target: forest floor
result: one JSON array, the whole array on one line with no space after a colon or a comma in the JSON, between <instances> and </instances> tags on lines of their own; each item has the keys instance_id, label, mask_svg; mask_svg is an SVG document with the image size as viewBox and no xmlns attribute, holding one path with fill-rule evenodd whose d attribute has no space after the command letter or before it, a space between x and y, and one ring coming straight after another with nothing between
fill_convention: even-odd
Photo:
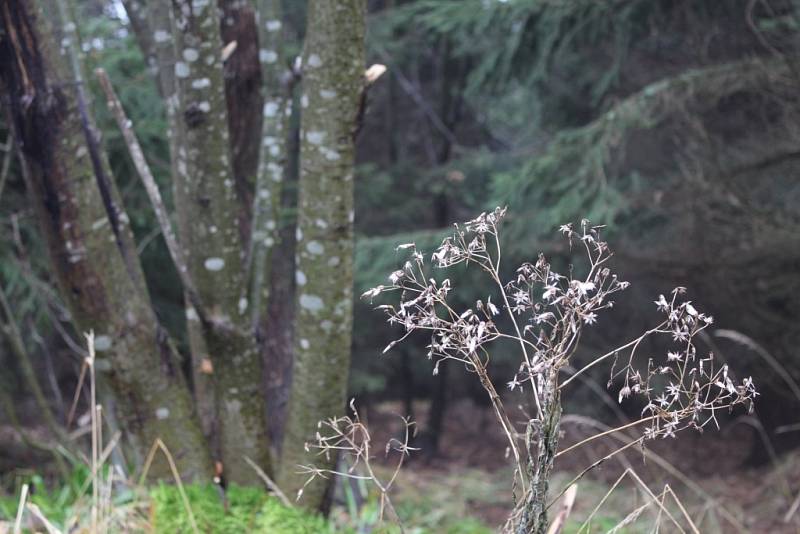
<instances>
[{"instance_id":1,"label":"forest floor","mask_svg":"<svg viewBox=\"0 0 800 534\"><path fill-rule=\"evenodd\" d=\"M593 518L590 532L605 532L624 521L622 532L651 532L659 512L635 478L639 477L652 493L660 496L666 484L670 487L701 532L800 533L800 511L795 510L800 493L800 453L785 454L766 465L755 467L749 465L750 453L759 437L750 420L741 419L724 427L700 433L686 430L673 439L648 442L646 456L639 448L631 448L591 470L580 482L568 532L574 532L611 490ZM412 454L412 460L402 468L395 500L404 508L403 503L418 503L424 511L424 503L448 503L449 510L439 509L439 513L474 517L490 527L501 526L510 510L512 470L505 455L506 444L490 410L466 400L449 407L438 454L432 456L421 450ZM556 496L579 472L624 443L604 437L557 459L551 491ZM385 440L400 433L403 424L397 416L403 408L397 403L385 403L370 411L368 423L378 450ZM591 419L564 417L562 444L570 445L598 431ZM665 505L688 531L688 522L680 520L680 507L668 496ZM415 406L416 420L425 421L425 405ZM662 517L662 532L679 531ZM618 485L614 484L627 469L631 473ZM636 511L649 501L652 505Z\"/></svg>"},{"instance_id":2,"label":"forest floor","mask_svg":"<svg viewBox=\"0 0 800 534\"><path fill-rule=\"evenodd\" d=\"M688 430L671 439L648 442L647 455L635 447L597 466L578 482L577 498L566 533L575 533L597 506L588 532L606 532L623 523L619 532L636 534L653 531L654 522L661 520L661 532L680 532L658 510L646 492L660 496L667 484L680 501L680 507L668 495L663 501L665 507L689 533L688 522L680 519L682 505L702 533L742 532L755 533L800 533L800 511L796 510L800 492L800 452L786 454L765 465L754 467L749 464L750 453L759 438L751 419L741 418L717 431L711 430L701 434ZM464 519L474 518L476 527L468 532L485 532L477 522L493 529L503 524L511 508L513 475L505 441L490 410L465 399L449 406L438 453L433 456L423 436L414 445L422 449L414 452L399 474L392 500L410 532L466 532ZM558 458L551 488L553 497L566 487L576 474L623 443L605 437ZM380 451L388 439L402 435L401 407L400 403L382 403L363 414L372 434L374 451ZM0 464L36 465L36 452L16 441L10 429L0 428L0 442L11 444L0 455ZM597 432L596 422L587 418L564 416L562 448ZM337 523L353 525L350 504L340 498L333 513ZM379 453L378 476L391 477L393 459ZM415 420L426 421L425 403L414 404ZM616 486L617 479L627 471L628 475Z\"/></svg>"}]
</instances>

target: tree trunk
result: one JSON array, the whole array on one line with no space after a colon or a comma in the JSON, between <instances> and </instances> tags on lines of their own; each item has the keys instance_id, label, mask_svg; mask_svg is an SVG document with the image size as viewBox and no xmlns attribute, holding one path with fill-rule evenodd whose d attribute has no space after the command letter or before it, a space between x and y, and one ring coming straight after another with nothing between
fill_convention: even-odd
<instances>
[{"instance_id":1,"label":"tree trunk","mask_svg":"<svg viewBox=\"0 0 800 534\"><path fill-rule=\"evenodd\" d=\"M262 117L260 111L262 107L262 72L259 60L259 42L255 11L249 0L217 0L221 15L220 26L222 46L230 46L235 41L235 48L224 61L224 78L228 121L230 136L231 166L241 207L238 214L242 242L247 243L251 233L253 198L259 160L260 140L262 129Z\"/></svg>"},{"instance_id":2,"label":"tree trunk","mask_svg":"<svg viewBox=\"0 0 800 534\"><path fill-rule=\"evenodd\" d=\"M242 242L237 216L242 207L237 196L229 152L229 135L222 67L220 27L215 3L196 0L173 0L173 34L176 46L177 117L182 123L183 134L174 145L177 171L174 179L175 201L182 244L187 251L189 272L198 290L203 309L196 309L203 342L192 346L194 357L201 362L211 362L215 396L216 430L226 478L237 483L259 483L258 475L244 460L246 455L269 472L270 460L264 401L260 391L262 368L261 358L249 320Z\"/></svg>"},{"instance_id":3,"label":"tree trunk","mask_svg":"<svg viewBox=\"0 0 800 534\"><path fill-rule=\"evenodd\" d=\"M260 151L256 182L256 193L254 207L253 231L248 257L252 273L250 294L253 324L259 326L267 310L269 293L272 252L278 238L278 223L280 214L282 186L285 176L288 155L287 151L288 131L290 122L294 73L284 66L281 0L258 0L260 57L263 76L263 128L260 139Z\"/></svg>"},{"instance_id":4,"label":"tree trunk","mask_svg":"<svg viewBox=\"0 0 800 534\"><path fill-rule=\"evenodd\" d=\"M305 452L304 443L313 439L319 420L339 415L345 406L351 344L353 264L353 184L354 140L364 88L364 50L366 6L364 0L311 0L308 5L308 21L303 63L303 81L301 137L301 164L299 189L296 278L298 295L295 324L295 360L280 474L280 486L290 495L301 488L306 479L295 472L298 464L322 463L331 469L336 461ZM321 509L329 481L318 479L305 488L301 504L310 509Z\"/></svg>"},{"instance_id":5,"label":"tree trunk","mask_svg":"<svg viewBox=\"0 0 800 534\"><path fill-rule=\"evenodd\" d=\"M152 310L128 223L90 118L76 51L78 45L73 23L63 17L65 11L48 2L5 2L0 5L3 33L0 43L0 71L9 99L9 111L24 164L26 183L41 226L58 284L78 330L96 332L97 369L108 380L116 395L120 421L129 434L139 455L143 456L156 438L161 438L173 454L182 475L188 479L200 479L210 474L211 463L180 368L177 354ZM168 476L167 462L158 459L151 474ZM43 13L54 19L50 25Z\"/></svg>"}]
</instances>

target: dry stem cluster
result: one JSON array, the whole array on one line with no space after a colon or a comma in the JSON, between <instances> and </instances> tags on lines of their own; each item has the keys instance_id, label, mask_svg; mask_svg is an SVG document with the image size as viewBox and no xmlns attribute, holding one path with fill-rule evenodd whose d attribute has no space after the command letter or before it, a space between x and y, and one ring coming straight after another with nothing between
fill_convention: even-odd
<instances>
[{"instance_id":1,"label":"dry stem cluster","mask_svg":"<svg viewBox=\"0 0 800 534\"><path fill-rule=\"evenodd\" d=\"M560 391L570 382L604 361L613 361L608 387L621 382L618 402L639 395L645 403L641 419L625 426L642 428L640 437L619 450L650 439L671 437L684 428L701 429L711 422L717 424L717 413L741 404L751 408L756 392L751 378L735 383L726 365L717 365L712 354L700 355L694 338L713 323L713 318L698 311L691 302L682 300L683 288L673 290L669 299L662 295L654 302L665 317L661 323L632 340L596 358L562 382L561 375L579 345L583 328L596 324L599 313L615 305L611 297L630 286L607 267L613 254L600 236L601 228L583 220L577 227L568 223L560 228L572 247L584 251L586 268L582 277L572 265L566 274L556 273L542 253L535 262L522 264L508 280L502 276L500 226L506 210L498 208L456 227L437 249L427 257L412 242L397 247L410 253L404 267L391 273L387 282L364 293L363 298L373 299L387 293L399 293L399 302L377 306L388 315L388 323L402 327L403 333L385 348L384 353L417 331L430 335L427 357L433 361L435 375L442 361L455 360L476 374L488 394L515 461L515 510L505 527L511 532L547 532L548 486L554 459L558 455L561 408ZM509 340L518 348L519 367L507 383L508 389L522 396L535 414L529 420L523 433L514 426L488 372L496 341ZM430 268L446 270L462 263L480 268L492 283L495 291L464 310L447 300L454 288L449 278L437 279ZM317 446L328 453L344 440L349 442L345 449L365 460L369 450L349 444L351 432L366 433L360 423L346 419L325 424L334 432L333 438L318 438ZM670 336L672 346L663 356L647 358L646 365L637 357L644 340L656 335ZM590 437L567 450L591 441Z\"/></svg>"}]
</instances>

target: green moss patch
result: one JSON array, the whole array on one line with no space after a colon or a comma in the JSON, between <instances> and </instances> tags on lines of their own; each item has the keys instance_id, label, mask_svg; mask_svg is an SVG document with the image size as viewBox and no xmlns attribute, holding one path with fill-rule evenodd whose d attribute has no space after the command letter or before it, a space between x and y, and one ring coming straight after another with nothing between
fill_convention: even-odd
<instances>
[{"instance_id":1,"label":"green moss patch","mask_svg":"<svg viewBox=\"0 0 800 534\"><path fill-rule=\"evenodd\" d=\"M185 489L198 529L203 533L221 534L251 532L277 534L320 534L337 532L334 528L321 517L309 514L301 510L284 506L275 498L256 488L233 486L229 487L225 494L224 499L219 489L212 485L188 485ZM173 534L193 532L187 511L177 487L164 484L151 489L152 507L152 526L155 533Z\"/></svg>"}]
</instances>

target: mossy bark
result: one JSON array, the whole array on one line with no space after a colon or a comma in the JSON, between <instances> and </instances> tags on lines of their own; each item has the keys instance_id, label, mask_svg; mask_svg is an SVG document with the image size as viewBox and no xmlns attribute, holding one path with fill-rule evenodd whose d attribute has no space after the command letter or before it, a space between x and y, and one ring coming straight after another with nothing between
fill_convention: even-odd
<instances>
[{"instance_id":1,"label":"mossy bark","mask_svg":"<svg viewBox=\"0 0 800 534\"><path fill-rule=\"evenodd\" d=\"M216 430L226 479L240 483L260 483L257 474L243 459L248 456L269 472L270 460L264 401L260 391L262 370L260 355L249 319L242 241L237 218L241 207L232 170L229 148L229 135L221 53L222 44L216 3L205 0L172 0L173 35L176 49L175 78L177 90L176 116L181 123L182 136L173 144L176 172L174 182L175 200L180 237L186 251L190 275L196 286L204 309L196 311L203 343L192 345L196 363L208 357L213 364L213 375ZM195 317L189 315L190 324Z\"/></svg>"},{"instance_id":2,"label":"mossy bark","mask_svg":"<svg viewBox=\"0 0 800 534\"><path fill-rule=\"evenodd\" d=\"M530 422L526 437L528 448L528 467L527 472L530 486L516 530L516 534L546 534L549 526L547 511L547 497L551 475L559 441L559 433L562 410L558 388L557 375L558 371L554 369L542 388L540 399L544 420Z\"/></svg>"},{"instance_id":3,"label":"mossy bark","mask_svg":"<svg viewBox=\"0 0 800 534\"><path fill-rule=\"evenodd\" d=\"M260 319L266 315L269 291L272 251L278 241L282 186L288 158L287 148L288 132L292 110L292 90L294 83L294 74L286 68L283 50L283 28L281 4L280 0L257 0L259 56L262 69L262 113L263 123L260 139L260 147L254 199L253 224L249 255L251 275L251 296L253 325L260 326Z\"/></svg>"},{"instance_id":4,"label":"mossy bark","mask_svg":"<svg viewBox=\"0 0 800 534\"><path fill-rule=\"evenodd\" d=\"M178 357L152 310L128 222L92 124L76 58L77 38L72 21L60 19L58 10L51 2L5 2L0 7L3 34L0 43L0 70L9 100L9 112L25 166L25 177L32 205L36 210L59 287L77 328L83 331L92 330L96 333L97 369L116 394L119 419L133 441L139 456L144 456L156 437L163 440L174 456L181 474L188 479L200 479L210 474L211 462L180 368ZM158 458L151 474L168 477L166 462Z\"/></svg>"},{"instance_id":5,"label":"mossy bark","mask_svg":"<svg viewBox=\"0 0 800 534\"><path fill-rule=\"evenodd\" d=\"M340 415L344 409L351 348L353 262L353 181L354 141L364 86L365 1L361 0L311 0L308 5L307 34L303 60L303 77L301 139L301 162L299 191L297 245L297 303L295 325L295 357L279 483L285 492L292 495L302 487L306 477L298 475L296 466L323 463L330 469L337 458L326 459L304 449L304 443L313 439L319 420ZM310 509L320 509L330 481L318 479L306 486L300 504Z\"/></svg>"}]
</instances>

